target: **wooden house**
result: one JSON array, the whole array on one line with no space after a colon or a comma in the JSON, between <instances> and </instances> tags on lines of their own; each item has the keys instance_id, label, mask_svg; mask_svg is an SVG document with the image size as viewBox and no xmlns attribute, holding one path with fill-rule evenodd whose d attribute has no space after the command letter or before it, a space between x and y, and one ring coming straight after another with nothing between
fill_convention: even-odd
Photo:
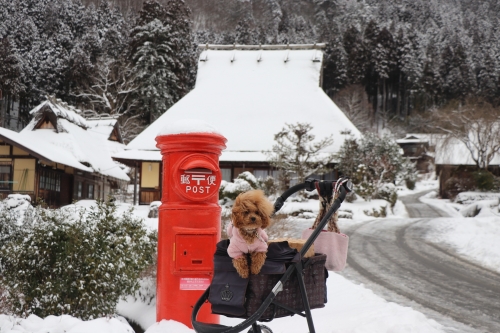
<instances>
[{"instance_id":1,"label":"wooden house","mask_svg":"<svg viewBox=\"0 0 500 333\"><path fill-rule=\"evenodd\" d=\"M397 144L403 149L403 156L408 158L415 163L416 169L421 173L428 173L435 170L434 162L435 148L435 143L433 139L433 134L407 134L404 138L396 140Z\"/></svg>"},{"instance_id":2,"label":"wooden house","mask_svg":"<svg viewBox=\"0 0 500 333\"><path fill-rule=\"evenodd\" d=\"M160 199L161 187L161 155L156 145L155 138L162 128L171 123L183 119L192 119L201 120L211 125L227 138L227 149L222 152L220 163L224 180L231 181L244 171L250 171L258 178L275 175L277 171L272 169L265 152L270 151L275 143L274 136L284 128L286 124L307 123L313 125L312 133L318 141L333 134L334 143L322 153L331 153L338 152L347 135L358 137L362 136L358 130L321 88L323 51L324 44L309 45L200 45L202 51L198 60L198 68L195 88L185 96L127 145L126 149L120 153L113 155L114 159L128 165L136 167L139 171L139 204L146 204Z\"/></svg>"},{"instance_id":3,"label":"wooden house","mask_svg":"<svg viewBox=\"0 0 500 333\"><path fill-rule=\"evenodd\" d=\"M34 200L42 199L49 207L59 207L81 199L105 199L117 189L124 187L129 180L124 166L112 160L111 155L124 149L116 119L84 119L78 110L52 97L50 97L30 112L33 117L30 123L19 133L0 127L0 197L5 198L8 194L15 193L28 194Z\"/></svg>"},{"instance_id":4,"label":"wooden house","mask_svg":"<svg viewBox=\"0 0 500 333\"><path fill-rule=\"evenodd\" d=\"M473 144L468 147L462 142L454 138L448 138L444 135L436 135L435 138L436 155L435 159L436 169L436 175L439 176L439 195L443 198L452 198L461 191L466 191L472 189L476 184L474 177L474 173L480 169L472 157L472 153L477 157L478 152L477 148ZM500 153L494 153L487 169L491 173L496 177L500 177ZM488 151L487 147L482 147L486 150L483 153Z\"/></svg>"}]
</instances>

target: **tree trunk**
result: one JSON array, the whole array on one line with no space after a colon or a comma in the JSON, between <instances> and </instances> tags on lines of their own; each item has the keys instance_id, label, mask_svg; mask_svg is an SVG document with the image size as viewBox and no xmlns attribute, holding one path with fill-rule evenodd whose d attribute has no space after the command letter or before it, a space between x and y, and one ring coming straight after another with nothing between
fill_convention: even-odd
<instances>
[{"instance_id":1,"label":"tree trunk","mask_svg":"<svg viewBox=\"0 0 500 333\"><path fill-rule=\"evenodd\" d=\"M402 82L402 75L401 71L399 71L398 80L397 91L396 89L397 95L397 101L396 110L396 114L400 117L402 116L401 111L401 102ZM405 115L405 119L406 121L406 117Z\"/></svg>"}]
</instances>

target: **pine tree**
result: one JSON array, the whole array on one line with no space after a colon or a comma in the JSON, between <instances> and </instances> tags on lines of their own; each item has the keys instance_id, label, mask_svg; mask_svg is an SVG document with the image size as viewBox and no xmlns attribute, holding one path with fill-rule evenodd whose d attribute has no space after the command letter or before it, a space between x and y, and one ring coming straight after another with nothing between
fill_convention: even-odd
<instances>
[{"instance_id":1,"label":"pine tree","mask_svg":"<svg viewBox=\"0 0 500 333\"><path fill-rule=\"evenodd\" d=\"M4 38L0 40L0 64L3 64L0 67L0 90L2 94L7 95L16 96L23 90L23 86L21 82L21 68L20 64L19 57L14 51L10 42L8 38Z\"/></svg>"},{"instance_id":2,"label":"pine tree","mask_svg":"<svg viewBox=\"0 0 500 333\"><path fill-rule=\"evenodd\" d=\"M360 32L353 26L350 26L345 32L343 38L343 45L345 50L347 54L347 76L349 79L349 83L354 84L363 82L365 78L365 74L367 69L367 55L365 47L361 38Z\"/></svg>"},{"instance_id":3,"label":"pine tree","mask_svg":"<svg viewBox=\"0 0 500 333\"><path fill-rule=\"evenodd\" d=\"M246 45L250 45L254 44L251 28L250 30L250 23L248 18L244 18L246 19L241 20L236 27L235 43L240 44Z\"/></svg>"},{"instance_id":4,"label":"pine tree","mask_svg":"<svg viewBox=\"0 0 500 333\"><path fill-rule=\"evenodd\" d=\"M194 52L190 27L189 10L183 1L169 1L164 9L159 9L159 4L155 1L150 1L141 12L136 26L132 29L131 40L131 59L133 66L132 71L138 87L137 93L144 113L149 119L150 123L163 113L186 93L191 86L194 77L190 70L194 63ZM147 20L156 16L153 20L148 22Z\"/></svg>"},{"instance_id":5,"label":"pine tree","mask_svg":"<svg viewBox=\"0 0 500 333\"><path fill-rule=\"evenodd\" d=\"M304 182L305 178L310 175L316 173L323 173L327 171L329 165L332 161L334 155L326 153L319 158L320 152L332 144L333 140L332 136L324 138L314 143L315 137L311 132L313 128L309 123L298 123L296 124L288 124L279 132L274 136L276 143L267 154L268 159L271 165L282 171L282 184L283 188L287 188L290 180L295 180L299 183Z\"/></svg>"}]
</instances>

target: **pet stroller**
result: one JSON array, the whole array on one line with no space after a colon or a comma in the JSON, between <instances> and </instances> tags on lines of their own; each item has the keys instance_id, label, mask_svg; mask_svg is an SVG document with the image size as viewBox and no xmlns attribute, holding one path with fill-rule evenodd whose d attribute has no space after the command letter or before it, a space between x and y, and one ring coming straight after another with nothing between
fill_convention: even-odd
<instances>
[{"instance_id":1,"label":"pet stroller","mask_svg":"<svg viewBox=\"0 0 500 333\"><path fill-rule=\"evenodd\" d=\"M214 277L211 285L202 295L193 308L191 319L194 330L198 333L234 333L241 332L251 326L249 333L273 333L268 327L256 323L270 321L277 317L291 316L296 314L306 318L310 333L315 333L311 312L311 308L323 307L326 302L326 284L327 272L324 266L326 255L318 254L306 259L302 258L322 231L330 218L337 211L344 200L348 192L352 191L352 184L346 177L335 181L321 181L313 179L307 179L304 183L295 185L283 193L274 204L274 212L279 211L288 197L301 190L312 191L317 188L319 196L331 196L335 190L339 193L338 197L332 204L330 208L305 243L299 253L293 253L287 245L278 243L275 247L269 247L266 263L259 274L251 275L249 279L242 279L235 271L231 271L231 258L217 255L225 251L228 241L219 241L214 258ZM218 324L204 323L195 320L202 305L209 301L212 305L212 312L230 317L246 319L237 325L232 327ZM274 258L285 258L286 263L274 260L271 251L277 254ZM220 302L214 302L210 295L216 295ZM224 279L231 279L231 287L226 283ZM217 279L224 283L215 284ZM216 288L216 292L211 292L211 288Z\"/></svg>"}]
</instances>

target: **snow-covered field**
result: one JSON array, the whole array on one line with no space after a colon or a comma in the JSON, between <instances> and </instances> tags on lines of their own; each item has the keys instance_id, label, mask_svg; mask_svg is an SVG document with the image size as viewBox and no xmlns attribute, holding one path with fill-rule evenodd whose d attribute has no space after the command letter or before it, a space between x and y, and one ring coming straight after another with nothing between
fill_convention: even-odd
<instances>
[{"instance_id":1,"label":"snow-covered field","mask_svg":"<svg viewBox=\"0 0 500 333\"><path fill-rule=\"evenodd\" d=\"M354 284L337 273L329 272L327 283L329 301L324 309L314 309L312 313L317 333L365 333L421 333L444 332L445 328L440 324L409 307L405 307L384 300L362 285ZM458 254L487 268L500 272L500 217L498 196L486 196L482 193L467 193L462 195L461 204L435 198L435 192L431 192L420 200L447 212L452 217L436 219L428 222L430 232L427 236L427 241L444 244L454 249ZM85 322L70 316L48 317L43 319L33 316L23 319L0 314L0 333L22 333L85 333L89 332L122 333L133 331L123 318L102 318ZM180 323L172 321L155 322L155 304L147 305L135 301L130 297L118 304L118 313L133 319L147 329L148 333L172 332L181 333L194 331ZM290 218L285 222L290 224L290 236L298 237L300 231L311 224L318 210L317 201L289 202L283 207L282 212L305 211L294 218ZM381 200L366 202L359 200L352 203L345 202L342 206L343 210L352 215L352 219L340 219L340 226L355 223L361 223L374 218L363 213L388 203ZM307 326L305 318L294 316L274 320L267 324L275 333L286 332L307 332ZM400 195L412 194L436 188L437 184L432 181L418 183L415 191L401 190ZM152 229L156 228L157 219L147 217L148 212L147 207L137 207L136 214L144 218L147 226ZM408 218L403 205L399 201L393 211L389 210L388 218ZM241 320L221 316L221 323L232 326ZM121 205L120 209L126 210L129 205Z\"/></svg>"}]
</instances>

